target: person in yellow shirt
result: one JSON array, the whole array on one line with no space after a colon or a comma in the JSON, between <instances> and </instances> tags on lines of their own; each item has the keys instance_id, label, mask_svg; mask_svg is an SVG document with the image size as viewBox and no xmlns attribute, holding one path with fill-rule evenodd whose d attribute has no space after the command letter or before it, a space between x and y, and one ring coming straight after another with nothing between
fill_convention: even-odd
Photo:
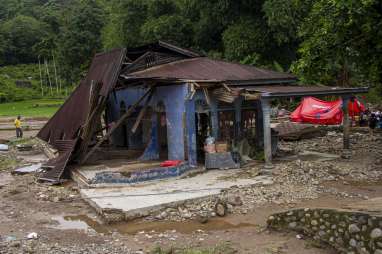
<instances>
[{"instance_id":1,"label":"person in yellow shirt","mask_svg":"<svg viewBox=\"0 0 382 254\"><path fill-rule=\"evenodd\" d=\"M16 120L15 118L14 124L16 129L16 136L17 138L21 138L23 137L23 133L21 123L21 116L18 116Z\"/></svg>"}]
</instances>

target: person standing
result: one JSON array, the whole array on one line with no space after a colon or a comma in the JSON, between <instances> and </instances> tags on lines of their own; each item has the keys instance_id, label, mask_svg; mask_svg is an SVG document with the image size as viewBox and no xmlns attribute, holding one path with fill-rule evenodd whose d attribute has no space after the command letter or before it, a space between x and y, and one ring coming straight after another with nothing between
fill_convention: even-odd
<instances>
[{"instance_id":1,"label":"person standing","mask_svg":"<svg viewBox=\"0 0 382 254\"><path fill-rule=\"evenodd\" d=\"M21 117L20 115L16 118L18 119L15 119L14 123L16 130L16 137L18 138L22 138L23 136L22 125L21 121Z\"/></svg>"}]
</instances>

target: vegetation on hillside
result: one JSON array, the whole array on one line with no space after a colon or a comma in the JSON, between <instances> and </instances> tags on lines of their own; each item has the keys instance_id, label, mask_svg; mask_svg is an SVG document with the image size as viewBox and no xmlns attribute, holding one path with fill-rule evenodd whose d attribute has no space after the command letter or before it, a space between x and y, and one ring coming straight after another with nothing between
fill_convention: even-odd
<instances>
[{"instance_id":1,"label":"vegetation on hillside","mask_svg":"<svg viewBox=\"0 0 382 254\"><path fill-rule=\"evenodd\" d=\"M106 50L115 47L133 47L160 39L201 51L212 57L225 59L280 70L291 71L298 75L302 83L348 86L371 86L374 93L371 97L381 98L382 66L382 2L377 0L289 0L210 0L62 0L2 0L0 7L0 65L31 64L41 64L43 85L47 87L58 87L61 94L63 87L75 85L82 78L88 67L92 57L97 51ZM18 99L9 96L15 92L9 92L5 95L2 89L2 98L9 100Z\"/></svg>"},{"instance_id":2,"label":"vegetation on hillside","mask_svg":"<svg viewBox=\"0 0 382 254\"><path fill-rule=\"evenodd\" d=\"M16 102L6 103L0 103L0 117L4 116L15 117L18 115L22 115L24 117L51 117L58 109L63 103L63 99L34 99L32 100L25 100Z\"/></svg>"}]
</instances>

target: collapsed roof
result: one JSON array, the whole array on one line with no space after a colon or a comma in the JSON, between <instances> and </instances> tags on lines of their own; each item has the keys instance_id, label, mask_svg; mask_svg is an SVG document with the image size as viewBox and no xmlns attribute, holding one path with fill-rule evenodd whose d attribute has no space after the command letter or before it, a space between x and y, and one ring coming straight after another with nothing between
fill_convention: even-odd
<instances>
[{"instance_id":1,"label":"collapsed roof","mask_svg":"<svg viewBox=\"0 0 382 254\"><path fill-rule=\"evenodd\" d=\"M81 157L86 155L91 141L97 131L96 126L100 126L100 116L105 108L108 95L115 89L137 84L152 84L159 83L198 82L209 85L223 84L228 85L241 92L258 93L271 97L271 93L287 96L300 95L310 95L314 91L320 94L336 94L358 92L362 90L339 90L335 93L330 93L331 88L303 88L296 86L281 86L281 84L294 83L298 79L292 74L277 72L245 65L207 58L201 54L191 50L178 47L165 42L159 42L132 49L116 49L109 52L95 55L86 77L56 113L38 133L37 137L47 142L59 151L58 157L50 161L44 166L47 170L41 177L41 179L58 183L64 175L65 170L69 164L81 161Z\"/></svg>"}]
</instances>

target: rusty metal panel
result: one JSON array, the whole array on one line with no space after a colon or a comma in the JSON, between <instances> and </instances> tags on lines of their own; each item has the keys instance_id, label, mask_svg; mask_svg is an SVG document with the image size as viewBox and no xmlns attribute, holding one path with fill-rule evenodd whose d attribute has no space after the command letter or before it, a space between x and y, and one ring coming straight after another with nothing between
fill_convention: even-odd
<instances>
[{"instance_id":1,"label":"rusty metal panel","mask_svg":"<svg viewBox=\"0 0 382 254\"><path fill-rule=\"evenodd\" d=\"M52 118L50 119L37 135L40 139L44 140L54 146L56 141L62 139L75 139L77 136L80 128L85 123L90 111L90 97L92 85L99 82L103 84L99 95L106 96L113 87L117 79L125 53L125 49L117 49L110 52L98 54L94 57L88 73L86 77L74 91Z\"/></svg>"},{"instance_id":2,"label":"rusty metal panel","mask_svg":"<svg viewBox=\"0 0 382 254\"><path fill-rule=\"evenodd\" d=\"M299 86L295 85L295 86L290 85L286 86L279 85L275 86L261 86L243 87L240 89L245 89L246 91L251 92L261 93L261 97L281 97L302 96L339 95L360 93L364 93L368 91L368 87L348 88L337 87L317 86Z\"/></svg>"},{"instance_id":3,"label":"rusty metal panel","mask_svg":"<svg viewBox=\"0 0 382 254\"><path fill-rule=\"evenodd\" d=\"M214 82L245 81L255 80L260 81L270 81L274 80L295 81L296 77L292 74L284 73L258 68L252 66L211 59L206 57L197 57L195 58L181 60L146 69L146 70L129 73L122 73L123 76L128 79L157 79L180 80L210 81Z\"/></svg>"},{"instance_id":4,"label":"rusty metal panel","mask_svg":"<svg viewBox=\"0 0 382 254\"><path fill-rule=\"evenodd\" d=\"M90 112L92 101L96 101L99 99L94 97L102 96L106 97L111 90L115 85L117 79L121 69L122 63L126 53L125 49L116 49L109 52L95 55L86 77L74 91L52 118L46 124L36 136L49 143L59 151L59 156L56 158L47 162L46 167L51 169L42 175L41 179L53 181L57 182L62 175L68 163L70 163L71 157L79 139L80 130L86 122ZM102 84L97 93L92 92L97 84Z\"/></svg>"}]
</instances>

